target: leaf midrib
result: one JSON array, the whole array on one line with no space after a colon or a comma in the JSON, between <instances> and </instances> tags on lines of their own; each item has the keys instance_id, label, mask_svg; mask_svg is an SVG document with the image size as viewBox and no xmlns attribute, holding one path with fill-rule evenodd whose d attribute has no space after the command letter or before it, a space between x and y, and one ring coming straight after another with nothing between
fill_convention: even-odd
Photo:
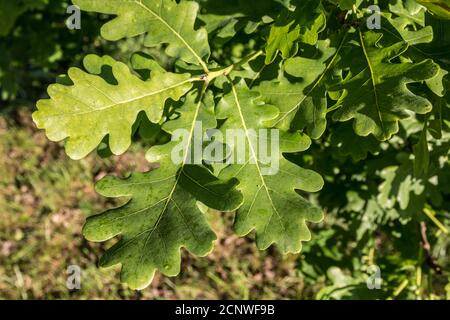
<instances>
[{"instance_id":1,"label":"leaf midrib","mask_svg":"<svg viewBox=\"0 0 450 320\"><path fill-rule=\"evenodd\" d=\"M131 103L147 98L151 96L157 95L162 93L176 88L188 83L194 82L199 80L195 78L188 79L168 87L157 90L150 93L146 94L126 100L107 105L100 108L90 110L86 111L71 113L64 113L51 115L43 118L45 119L61 117L66 116L78 116L97 112L101 112L105 110L126 104ZM70 97L76 98L74 95ZM101 89L96 88L97 91ZM85 105L90 106L88 105L84 103ZM110 99L113 101L115 100Z\"/></svg>"},{"instance_id":2,"label":"leaf midrib","mask_svg":"<svg viewBox=\"0 0 450 320\"><path fill-rule=\"evenodd\" d=\"M375 72L371 63L364 40L361 30L358 30L359 34L361 46L363 53L368 65L370 73L372 85L374 93L375 103L380 124L383 134L384 138L385 137L387 136L383 121L381 115L381 110L379 105L378 96L376 85Z\"/></svg>"},{"instance_id":3,"label":"leaf midrib","mask_svg":"<svg viewBox=\"0 0 450 320\"><path fill-rule=\"evenodd\" d=\"M274 210L277 215L280 224L285 232L287 231L285 227L281 216L273 202L270 194L269 189L265 182L265 180L262 174L255 151L251 142L251 140L248 134L248 130L245 119L242 113L242 108L240 104L239 100L235 86L232 81L232 79L228 78L229 82L230 82L233 94L237 108L245 133L252 155L255 160L255 165L257 169L262 185L266 192L268 198L273 209L271 215L272 217Z\"/></svg>"},{"instance_id":4,"label":"leaf midrib","mask_svg":"<svg viewBox=\"0 0 450 320\"><path fill-rule=\"evenodd\" d=\"M135 0L134 2L138 5L145 9L147 11L154 16L172 32L183 44L193 55L199 62L205 72L210 73L206 64L203 60L196 52L177 31L170 26L162 17L148 7L142 3L142 0ZM162 10L162 2L161 0L160 10ZM196 32L196 30L193 31Z\"/></svg>"},{"instance_id":5,"label":"leaf midrib","mask_svg":"<svg viewBox=\"0 0 450 320\"><path fill-rule=\"evenodd\" d=\"M145 240L142 252L139 259L139 263L136 266L136 268L141 264L145 251L148 242L150 238L153 233L157 228L159 224L167 210L167 208L171 200L175 203L173 199L173 194L175 193L181 174L179 174L176 179L172 188L168 196L165 204L159 215L157 220ZM191 142L194 130L195 130L195 123L198 115L202 100L204 91L203 90L199 97L199 101L197 104L196 108L189 134L189 140L188 138L189 143L186 149L186 152L182 163L181 170L183 170L183 168L186 163L187 159L189 155L189 149Z\"/></svg>"}]
</instances>

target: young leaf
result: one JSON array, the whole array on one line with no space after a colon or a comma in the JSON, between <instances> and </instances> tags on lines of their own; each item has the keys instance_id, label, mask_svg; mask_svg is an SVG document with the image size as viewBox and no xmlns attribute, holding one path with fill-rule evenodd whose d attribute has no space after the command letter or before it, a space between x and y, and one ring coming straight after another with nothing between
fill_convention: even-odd
<instances>
[{"instance_id":1,"label":"young leaf","mask_svg":"<svg viewBox=\"0 0 450 320\"><path fill-rule=\"evenodd\" d=\"M306 221L319 222L323 217L322 211L300 196L296 191L316 192L322 188L323 181L320 175L310 170L306 170L290 162L284 158L281 152L296 152L308 149L311 139L298 133L290 134L280 134L280 152L271 155L279 164L279 168L272 167L264 174L263 170L268 168L258 151L257 140L266 138L270 147L272 134L270 129L267 137L260 134L259 129L264 128L264 124L278 116L278 111L274 106L257 104L259 94L250 91L242 81L236 85L232 84L231 92L226 95L220 102L217 108L217 117L227 119L222 129L226 132L227 129L241 128L244 132L246 157L242 163L231 164L222 170L219 177L223 179L237 178L240 182L237 188L241 191L244 197L244 202L237 212L235 224L235 229L238 234L243 236L249 233L252 229L256 230L258 247L263 250L275 242L283 253L301 251L301 242L310 240L311 235L306 225ZM233 149L240 147L236 144L229 146Z\"/></svg>"},{"instance_id":2,"label":"young leaf","mask_svg":"<svg viewBox=\"0 0 450 320\"><path fill-rule=\"evenodd\" d=\"M237 181L233 179L220 181L205 168L187 164L194 144L194 135L196 120L204 120L205 129L215 124L211 97L207 97L205 102L196 100L196 94L192 93L187 98L181 110L181 117L166 124L171 127L183 128L189 131L189 141L182 155L182 163L176 165L171 158L171 152L176 141L149 150L148 156L149 160L160 162L160 168L144 174L135 174L125 180L109 177L102 179L96 186L97 191L106 197L127 197L131 199L123 206L89 218L84 229L84 234L89 241L104 241L122 234L122 239L106 252L99 262L101 266L106 267L121 263L122 267L121 279L132 288L139 289L146 287L151 281L157 269L166 275L173 276L179 273L180 265L180 248L184 247L195 255L204 256L212 250L212 242L216 237L207 223L192 194L197 194L206 204L219 210L228 211L236 209L242 202L242 195L234 189Z\"/></svg>"},{"instance_id":3,"label":"young leaf","mask_svg":"<svg viewBox=\"0 0 450 320\"><path fill-rule=\"evenodd\" d=\"M105 39L115 41L127 37L133 37L142 34L148 34L144 44L149 47L153 47L162 44L168 44L166 52L169 56L180 58L186 62L194 64L200 64L206 72L208 69L204 60L209 58L210 50L208 42L208 36L206 30L202 28L195 30L194 26L199 6L196 2L190 1L182 1L178 4L173 0L132 0L128 1L118 0L73 0L73 3L86 11L103 13L118 16L104 25L101 31L102 35Z\"/></svg>"},{"instance_id":4,"label":"young leaf","mask_svg":"<svg viewBox=\"0 0 450 320\"><path fill-rule=\"evenodd\" d=\"M92 56L87 56L87 67L96 73L100 73L106 67L110 67L111 71L98 75L87 73L77 68L71 68L67 73L73 85L53 84L49 86L48 91L50 98L38 101L37 106L37 111L33 114L33 118L38 128L45 129L49 140L58 141L68 138L66 145L66 152L73 160L82 158L95 149L105 136L109 134L109 144L112 152L117 155L126 151L131 143L131 128L136 119L139 112L145 111L149 119L155 123L160 121L164 108L165 101L170 98L177 101L192 88L193 79L187 74L175 74L158 70L153 71L150 80L144 81L134 75L126 65L111 58L97 59Z\"/></svg>"},{"instance_id":5,"label":"young leaf","mask_svg":"<svg viewBox=\"0 0 450 320\"><path fill-rule=\"evenodd\" d=\"M422 81L433 78L439 71L439 66L430 59L417 63L395 63L391 61L406 51L409 46L405 43L398 43L385 48L379 46L382 35L371 31L363 33L358 31L358 43L352 43L343 61L352 61L350 68L351 76L339 84L331 88L331 90L345 90L346 97L339 101L340 108L333 115L333 119L339 121L347 121L354 118L353 128L358 135L365 136L372 134L379 140L387 140L398 131L398 120L408 117L407 110L417 113L423 114L431 111L432 105L427 99L417 96L408 89L408 84Z\"/></svg>"},{"instance_id":6,"label":"young leaf","mask_svg":"<svg viewBox=\"0 0 450 320\"><path fill-rule=\"evenodd\" d=\"M318 35L325 27L326 20L325 15L321 9L321 4L319 0L304 0L297 3L294 12L288 9L284 9L273 25L272 25L266 47L266 64L271 64L275 59L279 51L282 56L285 60L297 52L297 41L313 45L317 43L318 39Z\"/></svg>"},{"instance_id":7,"label":"young leaf","mask_svg":"<svg viewBox=\"0 0 450 320\"><path fill-rule=\"evenodd\" d=\"M196 0L200 5L202 9L199 15L199 19L203 22L210 38L213 38L213 42L222 46L227 41L235 36L237 32L242 31L247 34L252 34L256 33L258 28L262 25L273 22L273 18L276 17L282 8L289 7L290 0L259 0L257 5L250 1L244 0L222 1L224 0Z\"/></svg>"}]
</instances>

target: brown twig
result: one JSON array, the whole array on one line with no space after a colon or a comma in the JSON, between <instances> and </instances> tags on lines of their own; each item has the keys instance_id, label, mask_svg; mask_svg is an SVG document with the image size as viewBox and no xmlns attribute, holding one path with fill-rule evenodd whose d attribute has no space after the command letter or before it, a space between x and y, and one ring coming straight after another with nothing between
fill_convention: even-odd
<instances>
[{"instance_id":1,"label":"brown twig","mask_svg":"<svg viewBox=\"0 0 450 320\"><path fill-rule=\"evenodd\" d=\"M425 222L420 222L421 240L421 244L426 256L426 262L428 266L434 270L437 274L441 274L442 272L442 267L437 263L436 258L432 256L431 250L431 246L428 240L426 230L427 232L427 227Z\"/></svg>"}]
</instances>

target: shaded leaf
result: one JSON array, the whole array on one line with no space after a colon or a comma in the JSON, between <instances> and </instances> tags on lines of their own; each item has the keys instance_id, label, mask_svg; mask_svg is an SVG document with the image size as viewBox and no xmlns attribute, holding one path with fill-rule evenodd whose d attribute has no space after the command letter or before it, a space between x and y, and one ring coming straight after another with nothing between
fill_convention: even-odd
<instances>
[{"instance_id":1,"label":"shaded leaf","mask_svg":"<svg viewBox=\"0 0 450 320\"><path fill-rule=\"evenodd\" d=\"M280 110L278 117L271 122L272 125L283 130L288 130L292 128L299 130L306 128L307 133L314 139L319 138L324 132L326 125L326 119L327 103L325 83L325 74L333 63L335 59L329 59L336 55L336 49L329 47L329 40L318 41L318 47L317 56L313 58L296 57L289 59L285 62L285 71L289 74L297 78L294 83L283 77L276 81L266 81L262 83L254 89L261 92L264 101L270 104L277 106Z\"/></svg>"},{"instance_id":2,"label":"shaded leaf","mask_svg":"<svg viewBox=\"0 0 450 320\"><path fill-rule=\"evenodd\" d=\"M443 96L448 86L448 80L446 79L450 65L447 58L450 54L450 38L444 31L449 23L445 21L436 19L429 15L425 15L426 8L411 0L407 1L398 1L393 5L389 6L390 10L400 17L395 18L389 13L382 14L387 18L387 23L382 23L382 29L385 35L385 39L389 41L396 42L402 40L408 43L408 51L406 52L413 61L418 62L427 59L432 59L442 67L435 77L426 80L427 85L436 95Z\"/></svg>"},{"instance_id":3,"label":"shaded leaf","mask_svg":"<svg viewBox=\"0 0 450 320\"><path fill-rule=\"evenodd\" d=\"M363 137L356 135L352 129L351 125L345 123L337 126L333 131L331 137L331 144L337 148L337 153L342 156L350 156L356 162L363 160L367 158L368 153L374 154L380 150L379 143L373 136Z\"/></svg>"},{"instance_id":4,"label":"shaded leaf","mask_svg":"<svg viewBox=\"0 0 450 320\"><path fill-rule=\"evenodd\" d=\"M425 6L432 12L441 18L448 19L450 19L450 1L448 0L418 0L416 1Z\"/></svg>"},{"instance_id":5,"label":"shaded leaf","mask_svg":"<svg viewBox=\"0 0 450 320\"><path fill-rule=\"evenodd\" d=\"M424 189L424 185L422 181L414 177L413 168L409 162L399 166L391 166L382 170L381 175L384 181L380 185L379 189L380 193L378 196L378 200L382 207L389 209L394 207L398 202L400 209L405 210L410 204L410 200L415 198L413 197L423 195ZM420 210L420 207L416 206L415 210Z\"/></svg>"},{"instance_id":6,"label":"shaded leaf","mask_svg":"<svg viewBox=\"0 0 450 320\"><path fill-rule=\"evenodd\" d=\"M345 90L345 97L339 101L340 108L333 115L333 119L339 121L347 121L354 118L353 126L355 131L358 135L365 136L372 134L379 140L387 140L398 131L398 121L409 116L407 110L421 114L431 111L432 107L431 103L426 99L416 95L409 90L406 85L430 79L437 75L440 67L431 60L425 60L419 63L393 63L392 60L406 51L409 46L405 43L398 43L382 49L378 44L383 35L370 31L363 34L360 30L357 39L348 46L348 50L342 61L352 61L349 71L351 75L341 83L331 88L333 90Z\"/></svg>"}]
</instances>

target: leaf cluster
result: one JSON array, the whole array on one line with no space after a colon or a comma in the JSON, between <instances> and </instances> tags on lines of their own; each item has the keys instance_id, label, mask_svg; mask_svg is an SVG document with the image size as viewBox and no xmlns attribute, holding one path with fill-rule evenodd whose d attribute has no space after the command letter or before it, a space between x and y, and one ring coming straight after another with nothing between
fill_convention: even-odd
<instances>
[{"instance_id":1,"label":"leaf cluster","mask_svg":"<svg viewBox=\"0 0 450 320\"><path fill-rule=\"evenodd\" d=\"M73 159L81 159L94 150L117 155L126 152L134 136L153 137L146 159L159 163L159 168L147 173L137 173L125 179L106 177L96 184L97 191L107 197L126 197L126 205L89 217L84 229L85 236L91 241L105 241L120 235L120 240L108 250L100 261L101 266L122 265L122 280L135 289L149 285L156 269L171 277L179 272L181 246L200 257L212 251L215 236L202 213L208 209L235 213L235 231L240 237L255 232L257 246L263 250L274 244L283 253L298 253L312 236L307 223L315 223L318 233L306 247L299 268L316 280L321 273L352 286L361 284L343 277L341 269L353 269L363 274L374 261L373 253L381 237L392 237L389 248L379 248L383 269L392 271L398 260L382 253L396 247L415 268L427 262L419 234L411 231L424 221L433 223L444 234L449 231L441 219L449 214L449 145L450 129L449 58L450 54L449 21L438 12L411 1L380 1L380 29L369 29L367 23L372 13L367 10L369 1L261 0L256 7L248 1L188 0L73 0L83 11L110 15L109 19L101 28L101 35L107 42L136 37L143 38L142 52L134 52L129 61L119 61L109 56L88 55L83 59L84 68L70 68L67 75L48 88L48 99L39 100L33 119L52 141L65 140L66 153ZM244 135L247 162L236 164L221 163L212 165L203 158L191 165L192 149L205 147L195 136L197 122L203 123L201 134L206 136L209 129L241 129ZM279 171L272 175L263 175L264 160L257 155L252 129L277 130L280 134ZM181 151L182 163L173 164L171 154L178 141L164 139L181 127L189 133L186 148ZM354 265L345 261L343 252L369 252L369 263ZM411 256L404 247L411 232L419 249ZM338 297L330 286L319 297ZM392 283L402 283L404 278L393 277ZM322 222L325 212L331 221ZM439 236L431 241L439 244Z\"/></svg>"}]
</instances>

